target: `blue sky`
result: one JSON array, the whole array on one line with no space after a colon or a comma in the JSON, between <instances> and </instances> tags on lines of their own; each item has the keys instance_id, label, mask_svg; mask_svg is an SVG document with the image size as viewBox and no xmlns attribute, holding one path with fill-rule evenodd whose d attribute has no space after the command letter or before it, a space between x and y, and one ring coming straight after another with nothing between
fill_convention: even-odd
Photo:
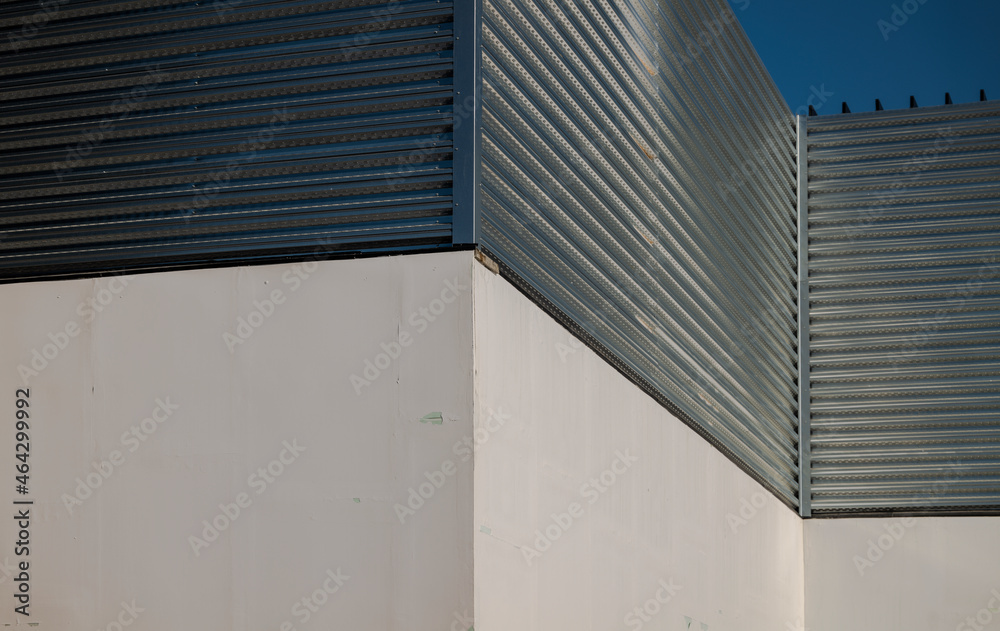
<instances>
[{"instance_id":1,"label":"blue sky","mask_svg":"<svg viewBox=\"0 0 1000 631\"><path fill-rule=\"evenodd\" d=\"M824 101L815 95L812 102L820 115L840 113L842 100L847 102L852 112L873 111L875 98L879 98L886 109L908 108L910 94L916 97L919 106L943 105L945 92L950 92L955 104L979 100L979 89L985 89L988 100L1000 100L1000 0L750 0L730 0L730 4L791 109L804 113L810 95L823 94Z\"/></svg>"}]
</instances>

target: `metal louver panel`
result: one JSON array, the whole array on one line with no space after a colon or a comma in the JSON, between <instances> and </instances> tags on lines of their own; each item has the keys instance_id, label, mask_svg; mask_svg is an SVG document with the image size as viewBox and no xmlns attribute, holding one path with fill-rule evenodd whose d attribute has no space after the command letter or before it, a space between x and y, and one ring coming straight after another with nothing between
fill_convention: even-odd
<instances>
[{"instance_id":1,"label":"metal louver panel","mask_svg":"<svg viewBox=\"0 0 1000 631\"><path fill-rule=\"evenodd\" d=\"M794 120L725 2L640 0L483 0L482 242L487 249L669 401L678 413L794 507L797 493L795 134Z\"/></svg>"},{"instance_id":2,"label":"metal louver panel","mask_svg":"<svg viewBox=\"0 0 1000 631\"><path fill-rule=\"evenodd\" d=\"M429 248L452 244L453 3L434 0L342 0L329 2L244 0L51 3L37 29L23 26L39 13L38 2L4 2L0 25L0 280L225 262L231 264L299 253Z\"/></svg>"},{"instance_id":3,"label":"metal louver panel","mask_svg":"<svg viewBox=\"0 0 1000 631\"><path fill-rule=\"evenodd\" d=\"M944 508L1000 507L1000 103L994 102L812 118L808 122L812 433L812 505L815 513L861 510L940 510Z\"/></svg>"}]
</instances>

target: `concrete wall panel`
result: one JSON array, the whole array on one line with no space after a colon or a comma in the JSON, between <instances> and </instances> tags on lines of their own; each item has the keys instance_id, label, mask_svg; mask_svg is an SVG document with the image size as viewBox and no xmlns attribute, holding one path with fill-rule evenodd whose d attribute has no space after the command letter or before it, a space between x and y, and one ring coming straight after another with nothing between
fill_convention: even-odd
<instances>
[{"instance_id":1,"label":"concrete wall panel","mask_svg":"<svg viewBox=\"0 0 1000 631\"><path fill-rule=\"evenodd\" d=\"M475 471L475 594L477 631L526 630L696 629L793 630L803 626L801 519L701 438L579 342L506 281L477 266L475 302L476 430L479 441Z\"/></svg>"},{"instance_id":2,"label":"concrete wall panel","mask_svg":"<svg viewBox=\"0 0 1000 631\"><path fill-rule=\"evenodd\" d=\"M20 530L8 516L0 526L0 623L52 629L111 629L137 615L137 629L447 629L455 612L472 606L472 466L459 463L452 447L472 430L471 252L140 275L128 277L1 286L0 385L5 423L0 435L1 499L8 514L15 500L29 500L29 556L14 554ZM25 496L15 489L15 390L29 388L30 475ZM29 617L16 613L17 561L29 561ZM218 523L220 534L206 533L205 521ZM410 500L410 488L429 497Z\"/></svg>"},{"instance_id":3,"label":"concrete wall panel","mask_svg":"<svg viewBox=\"0 0 1000 631\"><path fill-rule=\"evenodd\" d=\"M838 631L844 629L906 629L910 631L981 631L1000 627L1000 517L920 517L899 518L807 520L804 525L807 617L810 631Z\"/></svg>"}]
</instances>

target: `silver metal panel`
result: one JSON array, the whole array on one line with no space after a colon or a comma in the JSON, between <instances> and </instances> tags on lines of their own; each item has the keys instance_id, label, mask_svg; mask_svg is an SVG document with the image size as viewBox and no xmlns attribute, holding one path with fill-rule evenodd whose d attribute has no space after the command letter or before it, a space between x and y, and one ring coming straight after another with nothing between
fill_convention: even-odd
<instances>
[{"instance_id":1,"label":"silver metal panel","mask_svg":"<svg viewBox=\"0 0 1000 631\"><path fill-rule=\"evenodd\" d=\"M798 440L800 474L799 481L799 512L802 517L810 517L812 512L811 469L811 396L809 370L809 360L811 352L809 277L808 163L807 142L808 117L796 116L797 126L796 150L797 154L796 176L797 208L797 275L798 300L797 305L798 327L798 339L797 370L799 410Z\"/></svg>"},{"instance_id":2,"label":"silver metal panel","mask_svg":"<svg viewBox=\"0 0 1000 631\"><path fill-rule=\"evenodd\" d=\"M860 510L943 509L1000 506L1000 102L993 102L811 118L808 126L812 430L812 486L814 513Z\"/></svg>"},{"instance_id":3,"label":"silver metal panel","mask_svg":"<svg viewBox=\"0 0 1000 631\"><path fill-rule=\"evenodd\" d=\"M233 264L273 257L450 246L452 239L453 3L434 0L342 0L338 2L241 0L202 2L52 3L35 30L24 30L23 21L39 13L37 2L5 2L0 29L0 279L8 280L180 265Z\"/></svg>"},{"instance_id":4,"label":"silver metal panel","mask_svg":"<svg viewBox=\"0 0 1000 631\"><path fill-rule=\"evenodd\" d=\"M674 405L678 412L791 505L797 505L796 261L795 122L724 1L596 0L483 0L482 242L489 251Z\"/></svg>"}]
</instances>

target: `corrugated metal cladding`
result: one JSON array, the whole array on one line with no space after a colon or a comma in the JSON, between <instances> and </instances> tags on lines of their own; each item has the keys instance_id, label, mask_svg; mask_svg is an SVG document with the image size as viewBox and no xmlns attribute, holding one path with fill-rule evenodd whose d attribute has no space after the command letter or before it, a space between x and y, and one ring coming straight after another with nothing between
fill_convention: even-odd
<instances>
[{"instance_id":1,"label":"corrugated metal cladding","mask_svg":"<svg viewBox=\"0 0 1000 631\"><path fill-rule=\"evenodd\" d=\"M1000 101L808 119L812 434L812 505L815 513L869 509L931 509L1000 506L1000 214Z\"/></svg>"},{"instance_id":2,"label":"corrugated metal cladding","mask_svg":"<svg viewBox=\"0 0 1000 631\"><path fill-rule=\"evenodd\" d=\"M482 244L661 393L697 428L706 434L790 504L797 505L795 125L793 119L725 1L618 0L483 0Z\"/></svg>"},{"instance_id":3,"label":"corrugated metal cladding","mask_svg":"<svg viewBox=\"0 0 1000 631\"><path fill-rule=\"evenodd\" d=\"M0 280L227 261L233 263L292 253L410 249L450 245L452 218L453 3L439 0L342 0L329 2L257 0L86 2L4 1L0 22L0 224Z\"/></svg>"}]
</instances>

